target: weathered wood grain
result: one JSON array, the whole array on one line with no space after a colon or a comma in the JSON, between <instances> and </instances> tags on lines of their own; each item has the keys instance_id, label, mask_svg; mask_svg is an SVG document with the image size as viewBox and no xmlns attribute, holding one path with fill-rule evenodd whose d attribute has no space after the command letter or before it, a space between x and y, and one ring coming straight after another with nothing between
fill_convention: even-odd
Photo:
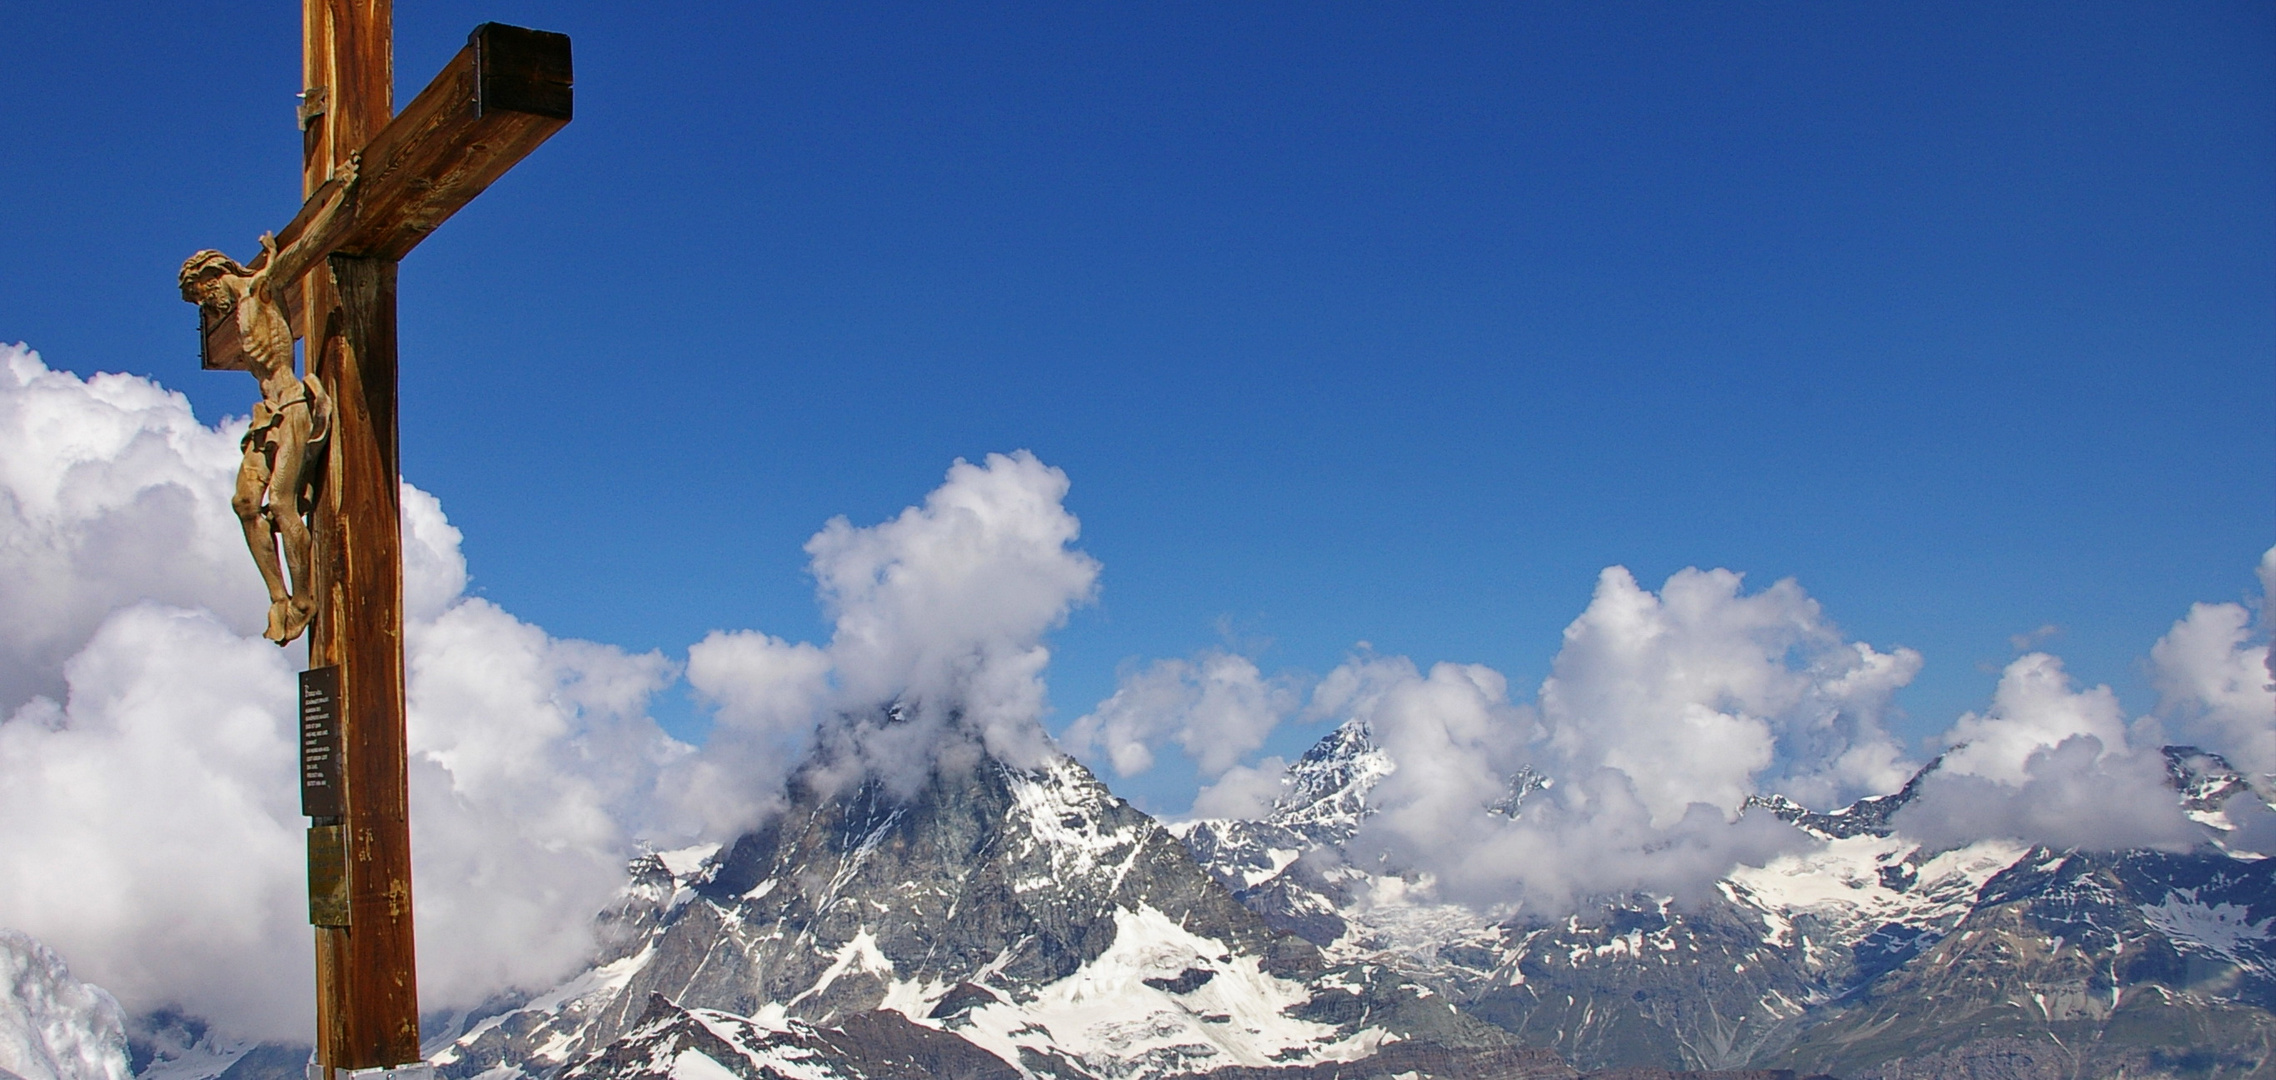
<instances>
[{"instance_id":1,"label":"weathered wood grain","mask_svg":"<svg viewBox=\"0 0 2276 1080\"><path fill-rule=\"evenodd\" d=\"M401 611L401 573L397 441L396 268L393 260L332 257L316 264L299 284L301 327L316 330L307 347L308 367L333 390L335 413L316 523L315 557L320 612L309 639L311 665L335 664L340 672L340 765L345 813L339 822L346 855L346 926L318 926L318 1061L331 1068L369 1068L417 1061L415 952L411 909ZM303 0L304 70L314 103L303 115L303 169L304 213L284 229L286 243L306 227L310 208L322 205L338 166L389 128L393 117L392 0Z\"/></svg>"},{"instance_id":2,"label":"weathered wood grain","mask_svg":"<svg viewBox=\"0 0 2276 1080\"><path fill-rule=\"evenodd\" d=\"M364 1068L418 1061L417 1000L412 912L402 629L402 587L397 429L396 262L334 254L328 261L329 283L336 302L318 362L334 394L335 414L317 548L328 586L311 651L342 671L342 774L346 778L349 926L320 931L319 949L332 953L328 979L320 978L321 1061L339 1068Z\"/></svg>"}]
</instances>

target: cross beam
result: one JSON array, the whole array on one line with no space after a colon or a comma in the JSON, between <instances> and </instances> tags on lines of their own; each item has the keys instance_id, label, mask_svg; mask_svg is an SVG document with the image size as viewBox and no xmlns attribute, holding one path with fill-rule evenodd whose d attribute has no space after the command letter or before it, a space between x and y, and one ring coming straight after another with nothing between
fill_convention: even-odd
<instances>
[{"instance_id":1,"label":"cross beam","mask_svg":"<svg viewBox=\"0 0 2276 1080\"><path fill-rule=\"evenodd\" d=\"M468 43L414 100L361 148L361 178L326 236L315 238L318 248L343 255L399 261L441 224L572 119L571 43L565 35L491 23L475 28ZM246 370L235 319L201 317L201 364L209 370ZM276 238L279 248L291 246L310 227L340 181L320 183ZM316 120L346 106L318 83L303 108L304 120ZM296 336L306 336L298 284L288 291Z\"/></svg>"}]
</instances>

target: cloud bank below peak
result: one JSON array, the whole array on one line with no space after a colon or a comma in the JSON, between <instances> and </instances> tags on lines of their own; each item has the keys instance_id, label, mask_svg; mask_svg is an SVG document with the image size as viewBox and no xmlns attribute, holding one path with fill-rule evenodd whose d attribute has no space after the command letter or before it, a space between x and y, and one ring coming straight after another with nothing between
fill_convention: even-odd
<instances>
[{"instance_id":1,"label":"cloud bank below peak","mask_svg":"<svg viewBox=\"0 0 2276 1080\"><path fill-rule=\"evenodd\" d=\"M1584 897L1641 888L1678 896L1696 893L1740 863L1756 864L1809 841L1765 814L1740 812L1748 795L1779 793L1824 810L1896 790L1920 769L1886 729L1893 697L1921 668L1919 653L1848 640L1793 580L1749 594L1734 571L1683 569L1653 592L1618 566L1603 570L1588 607L1570 624L1533 702L1514 700L1504 676L1490 668L1360 653L1309 686L1214 649L1189 659L1126 665L1116 693L1069 728L1068 745L1128 776L1152 767L1157 749L1176 746L1209 778L1190 815L1260 817L1284 790L1282 758L1248 759L1279 723L1363 720L1396 767L1369 796L1375 812L1350 845L1353 854L1423 876L1441 897L1485 908L1561 912ZM2150 668L2162 698L2154 714L2128 719L2110 687L2077 688L2057 656L2031 651L2008 665L1985 712L1964 714L1934 742L1946 752L1898 823L1913 838L1942 847L1993 837L2080 848L2190 847L2210 834L2183 814L2167 781L2162 744L2191 741L2268 780L2276 767L2276 681L2270 677L2267 618L2239 604L2198 604L2150 649ZM2259 563L2264 590L2276 565L2274 548Z\"/></svg>"}]
</instances>

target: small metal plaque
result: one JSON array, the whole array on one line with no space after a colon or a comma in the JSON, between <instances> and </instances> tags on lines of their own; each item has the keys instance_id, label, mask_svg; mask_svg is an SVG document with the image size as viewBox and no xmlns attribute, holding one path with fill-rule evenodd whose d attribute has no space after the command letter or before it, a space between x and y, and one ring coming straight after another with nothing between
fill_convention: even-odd
<instances>
[{"instance_id":1,"label":"small metal plaque","mask_svg":"<svg viewBox=\"0 0 2276 1080\"><path fill-rule=\"evenodd\" d=\"M300 674L301 784L303 815L315 818L340 818L346 813L341 783L340 670L335 665L306 670Z\"/></svg>"},{"instance_id":2,"label":"small metal plaque","mask_svg":"<svg viewBox=\"0 0 2276 1080\"><path fill-rule=\"evenodd\" d=\"M349 885L345 828L339 825L316 825L308 829L309 920L313 926L346 927L350 925Z\"/></svg>"}]
</instances>

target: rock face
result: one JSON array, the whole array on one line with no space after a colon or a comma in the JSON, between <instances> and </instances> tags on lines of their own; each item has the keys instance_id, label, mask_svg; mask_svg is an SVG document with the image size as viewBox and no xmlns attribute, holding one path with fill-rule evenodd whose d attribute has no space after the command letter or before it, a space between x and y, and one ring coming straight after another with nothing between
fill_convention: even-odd
<instances>
[{"instance_id":1,"label":"rock face","mask_svg":"<svg viewBox=\"0 0 2276 1080\"><path fill-rule=\"evenodd\" d=\"M1947 1075L1956 1067L1988 1058L2004 1076L2126 1075L2265 1075L2276 1056L2276 986L2271 983L2270 925L2276 922L2276 860L2241 861L2214 856L2140 852L2098 856L2035 849L1986 885L1966 919L1912 961L1864 984L1837 1014L1805 1034L1785 1055L1860 1076L1897 1077Z\"/></svg>"},{"instance_id":2,"label":"rock face","mask_svg":"<svg viewBox=\"0 0 2276 1080\"><path fill-rule=\"evenodd\" d=\"M119 1004L105 990L74 980L61 958L27 934L0 928L0 1075L29 1080L126 1080L130 1074L124 1020Z\"/></svg>"},{"instance_id":3,"label":"rock face","mask_svg":"<svg viewBox=\"0 0 2276 1080\"><path fill-rule=\"evenodd\" d=\"M1071 758L1024 770L981 756L964 768L942 767L915 793L900 797L873 781L829 791L811 767L794 786L791 809L725 848L644 858L624 902L602 917L610 948L593 970L557 990L481 1021L432 1058L453 1079L570 1076L580 1079L673 1075L884 1077L928 1075L1148 1078L1367 1058L1388 1041L1457 1049L1503 1049L1514 1041L1496 1027L1459 1014L1444 996L1377 963L1333 964L1303 938L1278 932L1214 881L1173 834L1111 794Z\"/></svg>"},{"instance_id":4,"label":"rock face","mask_svg":"<svg viewBox=\"0 0 2276 1080\"><path fill-rule=\"evenodd\" d=\"M769 1028L732 1014L711 1010L686 1010L655 994L631 1031L563 1072L563 1080L587 1080L594 1077L656 1075L773 1080L787 1076L859 1080L1019 1080L1019 1071L964 1039L909 1021L899 1013L883 1010L855 1014L826 1029L797 1020Z\"/></svg>"},{"instance_id":5,"label":"rock face","mask_svg":"<svg viewBox=\"0 0 2276 1080\"><path fill-rule=\"evenodd\" d=\"M1333 963L1378 962L1441 992L1470 1014L1589 1068L1733 1069L1772 1066L1853 1076L2219 1076L2276 1074L2276 1002L2269 985L2276 958L2276 860L2236 856L2211 843L2189 853L2073 854L1993 840L1935 852L1892 834L1888 822L1919 786L1820 814L1773 795L1751 800L1824 841L1816 850L1731 874L1709 901L1683 906L1643 894L1604 898L1586 914L1548 923L1490 922L1460 909L1415 899L1409 882L1385 870L1303 857L1346 841L1367 815L1366 792L1393 767L1358 724L1346 724L1293 765L1289 791L1263 820L1189 822L1180 834L1221 883L1272 925L1307 938ZM2196 819L2221 829L2228 799L2258 797L2218 756L2180 746L2165 753L2177 797ZM1502 809L1522 814L1523 783Z\"/></svg>"}]
</instances>

